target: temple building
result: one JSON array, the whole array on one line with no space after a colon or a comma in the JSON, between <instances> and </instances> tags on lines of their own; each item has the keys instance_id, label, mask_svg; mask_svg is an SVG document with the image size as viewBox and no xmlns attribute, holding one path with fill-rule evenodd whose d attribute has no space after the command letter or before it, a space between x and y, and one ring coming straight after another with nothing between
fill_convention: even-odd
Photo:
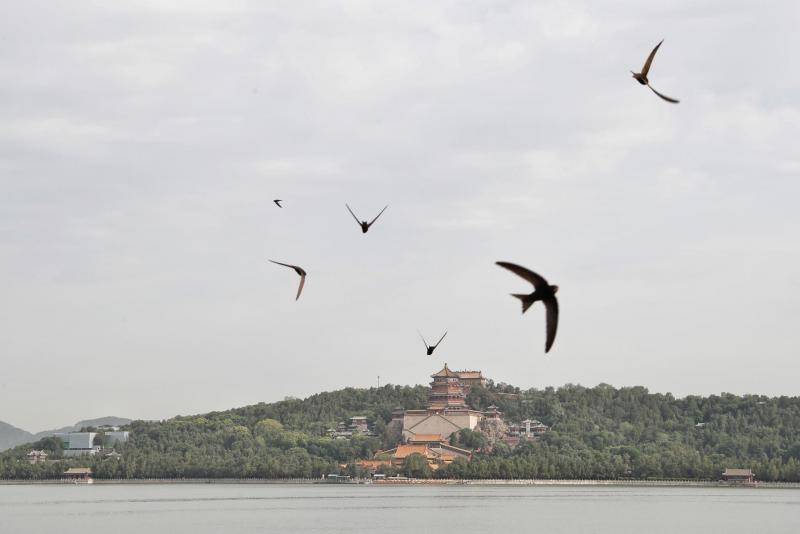
<instances>
[{"instance_id":1,"label":"temple building","mask_svg":"<svg viewBox=\"0 0 800 534\"><path fill-rule=\"evenodd\" d=\"M526 419L521 422L520 429L520 434L528 438L536 438L545 433L549 431L549 427L537 420Z\"/></svg>"},{"instance_id":2,"label":"temple building","mask_svg":"<svg viewBox=\"0 0 800 534\"><path fill-rule=\"evenodd\" d=\"M350 423L349 427L354 433L358 433L365 434L369 433L368 421L366 416L355 416L350 418Z\"/></svg>"},{"instance_id":3,"label":"temple building","mask_svg":"<svg viewBox=\"0 0 800 534\"><path fill-rule=\"evenodd\" d=\"M550 428L537 420L527 419L518 424L514 423L508 424L505 436L503 436L502 441L513 448L517 446L522 439L530 441L539 439L539 437L549 431Z\"/></svg>"},{"instance_id":4,"label":"temple building","mask_svg":"<svg viewBox=\"0 0 800 534\"><path fill-rule=\"evenodd\" d=\"M93 483L92 474L92 469L87 467L74 467L67 469L63 475L64 479L77 483L81 482L84 483Z\"/></svg>"},{"instance_id":5,"label":"temple building","mask_svg":"<svg viewBox=\"0 0 800 534\"><path fill-rule=\"evenodd\" d=\"M344 422L340 422L335 429L331 428L327 430L329 437L336 439L349 439L356 435L372 435L369 429L368 421L366 416L352 416L349 423Z\"/></svg>"},{"instance_id":6,"label":"temple building","mask_svg":"<svg viewBox=\"0 0 800 534\"><path fill-rule=\"evenodd\" d=\"M453 446L446 442L440 434L419 434L405 443L392 449L376 452L372 460L359 460L356 465L373 473L381 468L389 466L396 467L402 467L409 456L415 453L420 454L425 457L430 468L434 470L451 463L458 458L462 458L469 462L472 458L472 451Z\"/></svg>"},{"instance_id":7,"label":"temple building","mask_svg":"<svg viewBox=\"0 0 800 534\"><path fill-rule=\"evenodd\" d=\"M469 394L470 387L476 386L485 387L487 382L485 377L483 377L481 371L466 370L454 371L457 376L458 375L460 382L464 385L465 394Z\"/></svg>"},{"instance_id":8,"label":"temple building","mask_svg":"<svg viewBox=\"0 0 800 534\"><path fill-rule=\"evenodd\" d=\"M28 462L31 464L46 463L47 461L48 453L43 450L31 450L27 455Z\"/></svg>"},{"instance_id":9,"label":"temple building","mask_svg":"<svg viewBox=\"0 0 800 534\"><path fill-rule=\"evenodd\" d=\"M412 443L401 445L391 450L378 452L373 460L360 462L358 466L373 471L382 466L402 467L409 456L416 453L425 457L430 468L434 470L451 463L458 458L462 458L468 461L472 458L472 452L442 442L432 443Z\"/></svg>"},{"instance_id":10,"label":"temple building","mask_svg":"<svg viewBox=\"0 0 800 534\"><path fill-rule=\"evenodd\" d=\"M751 485L755 483L755 476L751 469L738 469L726 468L722 475L722 480L730 484L734 484Z\"/></svg>"},{"instance_id":11,"label":"temple building","mask_svg":"<svg viewBox=\"0 0 800 534\"><path fill-rule=\"evenodd\" d=\"M430 441L430 436L440 436L441 441L447 441L450 435L463 429L474 430L486 416L497 417L496 413L488 414L467 407L464 380L472 380L472 384L484 384L485 380L479 371L467 371L457 372L450 370L446 363L442 370L432 375L431 390L429 394L427 410L397 410L393 415L392 423L402 428L402 439L405 443ZM459 373L468 373L463 380Z\"/></svg>"}]
</instances>

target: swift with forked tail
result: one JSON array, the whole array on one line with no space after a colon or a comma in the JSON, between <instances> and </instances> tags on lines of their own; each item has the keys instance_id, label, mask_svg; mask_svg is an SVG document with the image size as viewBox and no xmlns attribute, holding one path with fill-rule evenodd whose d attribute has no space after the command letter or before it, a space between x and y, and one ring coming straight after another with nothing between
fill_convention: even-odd
<instances>
[{"instance_id":1,"label":"swift with forked tail","mask_svg":"<svg viewBox=\"0 0 800 534\"><path fill-rule=\"evenodd\" d=\"M558 290L558 286L549 284L543 277L528 269L512 263L499 261L496 264L516 274L529 282L533 285L535 290L529 294L512 294L512 296L520 300L522 304L522 313L524 314L532 304L538 301L542 301L546 308L546 338L545 353L549 352L555 340L558 323L559 313L559 308L558 301L555 296Z\"/></svg>"}]
</instances>

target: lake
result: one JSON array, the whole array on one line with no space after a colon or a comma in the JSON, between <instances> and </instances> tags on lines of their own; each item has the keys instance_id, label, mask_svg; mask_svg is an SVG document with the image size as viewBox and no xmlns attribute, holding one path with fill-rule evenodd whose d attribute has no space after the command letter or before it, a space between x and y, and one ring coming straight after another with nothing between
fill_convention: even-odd
<instances>
[{"instance_id":1,"label":"lake","mask_svg":"<svg viewBox=\"0 0 800 534\"><path fill-rule=\"evenodd\" d=\"M106 485L0 486L0 534L113 532L117 534L318 533L455 533L462 534L498 532L599 533L777 533L800 532L800 490L785 489L519 486L447 486L425 487L411 486L224 484Z\"/></svg>"}]
</instances>

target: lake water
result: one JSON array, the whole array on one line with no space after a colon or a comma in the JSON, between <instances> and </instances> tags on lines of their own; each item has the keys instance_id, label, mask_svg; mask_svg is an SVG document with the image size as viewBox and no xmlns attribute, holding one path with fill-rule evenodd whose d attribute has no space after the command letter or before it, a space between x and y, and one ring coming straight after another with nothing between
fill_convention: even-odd
<instances>
[{"instance_id":1,"label":"lake water","mask_svg":"<svg viewBox=\"0 0 800 534\"><path fill-rule=\"evenodd\" d=\"M800 490L782 489L700 488L550 487L512 487L449 486L435 487L326 485L178 484L174 485L0 486L0 534L112 532L116 534L319 533L453 533L462 534L523 532L572 533L792 533L800 532Z\"/></svg>"}]
</instances>

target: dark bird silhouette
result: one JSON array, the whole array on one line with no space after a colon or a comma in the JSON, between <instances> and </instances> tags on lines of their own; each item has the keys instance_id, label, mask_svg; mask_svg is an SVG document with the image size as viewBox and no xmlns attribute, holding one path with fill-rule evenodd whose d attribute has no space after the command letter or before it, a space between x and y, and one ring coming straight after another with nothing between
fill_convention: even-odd
<instances>
[{"instance_id":1,"label":"dark bird silhouette","mask_svg":"<svg viewBox=\"0 0 800 534\"><path fill-rule=\"evenodd\" d=\"M279 199L276 199L272 201L280 208L282 208L282 205L279 203L283 201Z\"/></svg>"},{"instance_id":2,"label":"dark bird silhouette","mask_svg":"<svg viewBox=\"0 0 800 534\"><path fill-rule=\"evenodd\" d=\"M368 223L367 221L360 221L347 204L346 205L347 209L356 221L360 226L362 230L362 233L367 233L369 229L388 207L388 205L384 207L381 211L373 220Z\"/></svg>"},{"instance_id":3,"label":"dark bird silhouette","mask_svg":"<svg viewBox=\"0 0 800 534\"><path fill-rule=\"evenodd\" d=\"M307 274L305 270L298 266L283 263L272 260L269 260L270 262L290 268L294 270L300 277L300 282L296 296L296 300L298 300L304 286L305 280Z\"/></svg>"},{"instance_id":4,"label":"dark bird silhouette","mask_svg":"<svg viewBox=\"0 0 800 534\"><path fill-rule=\"evenodd\" d=\"M558 325L559 309L558 301L555 296L558 290L558 286L549 284L544 278L528 269L512 263L498 261L496 264L516 274L529 282L533 285L535 290L529 294L512 294L512 296L521 300L522 304L522 313L525 313L532 304L537 301L542 301L546 308L546 340L545 353L549 352L554 342Z\"/></svg>"},{"instance_id":5,"label":"dark bird silhouette","mask_svg":"<svg viewBox=\"0 0 800 534\"><path fill-rule=\"evenodd\" d=\"M657 51L663 42L663 38L662 41L657 44L648 57L640 73L631 72L633 76L639 83L648 87L658 96L664 100L671 103L679 103L679 100L667 96L660 93L651 86L649 82L648 75L651 65Z\"/></svg>"},{"instance_id":6,"label":"dark bird silhouette","mask_svg":"<svg viewBox=\"0 0 800 534\"><path fill-rule=\"evenodd\" d=\"M432 355L434 351L445 337L447 333L447 330L435 345L431 346L428 345L425 339L419 331L418 332L426 348L427 354L428 356Z\"/></svg>"}]
</instances>

